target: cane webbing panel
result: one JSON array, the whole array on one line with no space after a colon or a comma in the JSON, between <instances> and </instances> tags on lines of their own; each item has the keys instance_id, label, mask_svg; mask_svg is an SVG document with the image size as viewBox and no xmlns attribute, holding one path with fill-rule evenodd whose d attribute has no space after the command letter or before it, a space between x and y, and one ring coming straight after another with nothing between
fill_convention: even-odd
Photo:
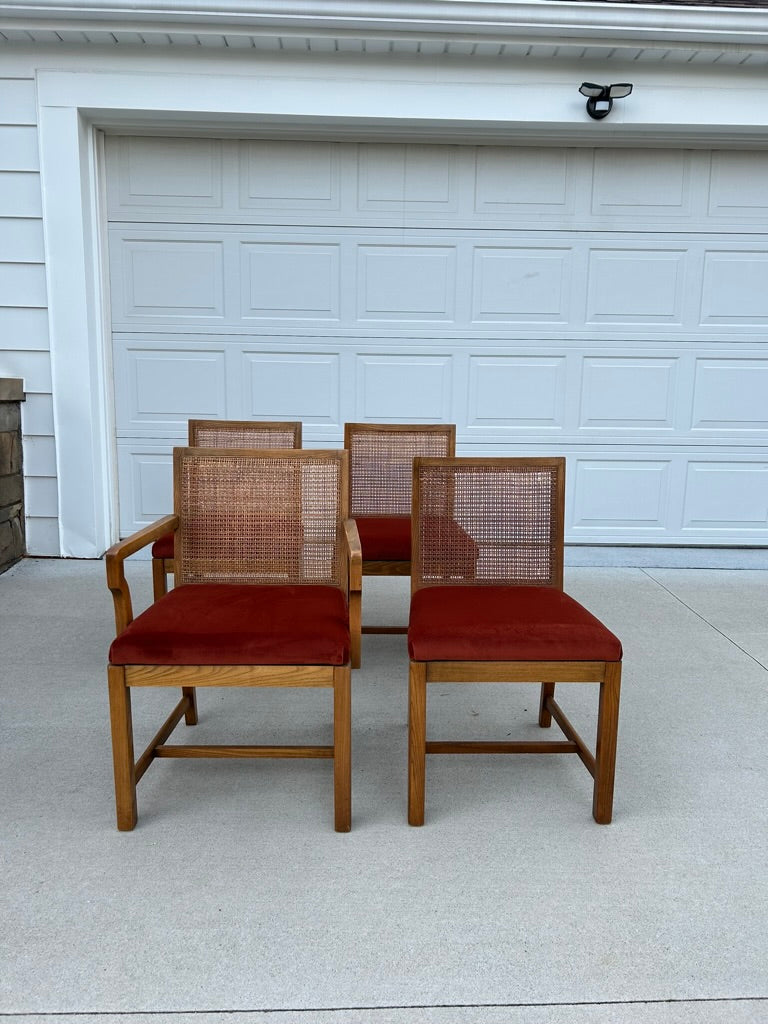
<instances>
[{"instance_id":1,"label":"cane webbing panel","mask_svg":"<svg viewBox=\"0 0 768 1024\"><path fill-rule=\"evenodd\" d=\"M342 522L346 515L344 478L346 454L342 452L211 450L200 448L174 449L175 506L180 519L175 560L176 583L328 584L346 588L346 568Z\"/></svg>"},{"instance_id":2,"label":"cane webbing panel","mask_svg":"<svg viewBox=\"0 0 768 1024\"><path fill-rule=\"evenodd\" d=\"M418 426L409 429L380 427L372 428L366 425L365 429L348 431L346 441L350 459L350 516L410 516L413 466L413 458L417 456L444 457L453 454L454 427L450 426L438 429L420 430Z\"/></svg>"},{"instance_id":3,"label":"cane webbing panel","mask_svg":"<svg viewBox=\"0 0 768 1024\"><path fill-rule=\"evenodd\" d=\"M197 447L225 448L292 449L301 447L301 422L270 423L255 421L233 421L189 420L189 445Z\"/></svg>"},{"instance_id":4,"label":"cane webbing panel","mask_svg":"<svg viewBox=\"0 0 768 1024\"><path fill-rule=\"evenodd\" d=\"M459 459L417 464L415 470L416 549L412 554L412 576L414 589L441 584L562 586L564 459Z\"/></svg>"}]
</instances>

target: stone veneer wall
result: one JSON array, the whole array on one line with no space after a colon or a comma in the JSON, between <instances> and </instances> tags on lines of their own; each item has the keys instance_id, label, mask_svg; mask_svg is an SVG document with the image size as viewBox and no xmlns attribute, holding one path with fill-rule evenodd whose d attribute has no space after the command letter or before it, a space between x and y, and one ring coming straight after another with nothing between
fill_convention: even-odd
<instances>
[{"instance_id":1,"label":"stone veneer wall","mask_svg":"<svg viewBox=\"0 0 768 1024\"><path fill-rule=\"evenodd\" d=\"M24 497L22 467L21 419L20 403L25 399L21 379L0 378L0 573L25 555L24 515Z\"/></svg>"}]
</instances>

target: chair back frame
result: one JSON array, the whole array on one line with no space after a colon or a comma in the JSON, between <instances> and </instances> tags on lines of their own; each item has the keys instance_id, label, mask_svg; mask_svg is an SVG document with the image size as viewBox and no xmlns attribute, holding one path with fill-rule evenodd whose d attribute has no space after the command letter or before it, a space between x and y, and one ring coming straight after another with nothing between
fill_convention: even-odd
<instances>
[{"instance_id":1,"label":"chair back frame","mask_svg":"<svg viewBox=\"0 0 768 1024\"><path fill-rule=\"evenodd\" d=\"M436 459L416 457L413 465L411 593L425 586L452 585L527 585L563 587L565 493L565 461L564 457L514 458L461 457ZM449 525L455 536L477 545L480 570L470 575L446 568L442 573L425 573L425 561L431 533ZM486 514L500 495L504 499L514 503L516 514L490 519ZM500 575L498 566L509 571Z\"/></svg>"},{"instance_id":2,"label":"chair back frame","mask_svg":"<svg viewBox=\"0 0 768 1024\"><path fill-rule=\"evenodd\" d=\"M191 582L231 582L284 585L321 584L334 585L348 594L349 584L344 521L348 518L347 452L339 449L212 449L188 447L174 449L174 510L179 520L174 563L175 585ZM206 504L205 516L196 514L202 496Z\"/></svg>"},{"instance_id":3,"label":"chair back frame","mask_svg":"<svg viewBox=\"0 0 768 1024\"><path fill-rule=\"evenodd\" d=\"M367 515L376 516L411 515L411 462L414 456L455 456L456 424L416 424L344 423L344 447L349 452L350 502L350 515L355 518ZM373 469L361 487L361 476L371 464ZM374 486L385 482L387 486Z\"/></svg>"},{"instance_id":4,"label":"chair back frame","mask_svg":"<svg viewBox=\"0 0 768 1024\"><path fill-rule=\"evenodd\" d=\"M302 449L302 423L298 421L212 420L189 419L188 424L188 441L190 447L239 448L289 448ZM174 557L152 556L153 593L156 600L167 592L167 576L175 573Z\"/></svg>"},{"instance_id":5,"label":"chair back frame","mask_svg":"<svg viewBox=\"0 0 768 1024\"><path fill-rule=\"evenodd\" d=\"M201 419L189 419L188 424L188 446L194 447L237 448L287 448L302 449L302 421L215 420Z\"/></svg>"},{"instance_id":6,"label":"chair back frame","mask_svg":"<svg viewBox=\"0 0 768 1024\"><path fill-rule=\"evenodd\" d=\"M376 517L408 520L411 515L412 463L414 456L454 457L456 438L456 424L344 423L344 447L349 453L350 515L357 520ZM368 576L410 576L411 559L373 558L363 556L362 573ZM362 627L363 633L406 633L407 627L366 625Z\"/></svg>"}]
</instances>

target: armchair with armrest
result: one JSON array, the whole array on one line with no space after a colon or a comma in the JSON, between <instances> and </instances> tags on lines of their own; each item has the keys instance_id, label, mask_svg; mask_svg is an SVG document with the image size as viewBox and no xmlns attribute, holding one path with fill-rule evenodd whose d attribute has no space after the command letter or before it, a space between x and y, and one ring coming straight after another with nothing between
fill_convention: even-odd
<instances>
[{"instance_id":1,"label":"armchair with armrest","mask_svg":"<svg viewBox=\"0 0 768 1024\"><path fill-rule=\"evenodd\" d=\"M136 784L155 758L306 757L329 758L334 762L335 830L348 831L351 824L351 764L350 669L359 665L360 635L361 552L354 521L349 519L345 451L234 450L179 448L174 450L174 514L113 546L106 554L107 583L113 595L117 635L110 648L108 678L118 829L131 830L137 822ZM183 717L188 727L197 724L196 687L327 687L333 690L333 745L271 746L170 745L166 742ZM170 529L176 532L175 587L134 618L124 559ZM134 757L130 691L155 686L181 688L182 697L138 760Z\"/></svg>"}]
</instances>

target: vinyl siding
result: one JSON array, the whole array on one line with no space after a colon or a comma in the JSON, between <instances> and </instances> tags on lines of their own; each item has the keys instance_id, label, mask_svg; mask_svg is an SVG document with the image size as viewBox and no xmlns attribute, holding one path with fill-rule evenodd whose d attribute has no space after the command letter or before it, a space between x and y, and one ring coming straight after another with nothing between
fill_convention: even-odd
<instances>
[{"instance_id":1,"label":"vinyl siding","mask_svg":"<svg viewBox=\"0 0 768 1024\"><path fill-rule=\"evenodd\" d=\"M59 555L57 489L43 231L36 116L35 82L30 72L30 77L0 77L0 376L17 377L23 379L27 400L22 406L27 548L30 555Z\"/></svg>"}]
</instances>

